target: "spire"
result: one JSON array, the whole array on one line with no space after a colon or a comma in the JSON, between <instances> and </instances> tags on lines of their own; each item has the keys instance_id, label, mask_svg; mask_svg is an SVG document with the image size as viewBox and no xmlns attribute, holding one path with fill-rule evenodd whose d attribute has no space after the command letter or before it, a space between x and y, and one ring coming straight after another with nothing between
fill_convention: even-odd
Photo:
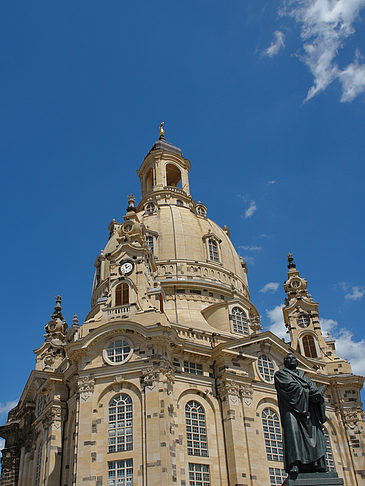
<instances>
[{"instance_id":1,"label":"spire","mask_svg":"<svg viewBox=\"0 0 365 486\"><path fill-rule=\"evenodd\" d=\"M132 194L128 196L128 206L126 210L128 212L132 211L135 212L136 212L135 203L135 196Z\"/></svg>"},{"instance_id":2,"label":"spire","mask_svg":"<svg viewBox=\"0 0 365 486\"><path fill-rule=\"evenodd\" d=\"M292 253L288 253L287 257L288 263L288 269L296 268L296 266L294 262L293 254Z\"/></svg>"},{"instance_id":3,"label":"spire","mask_svg":"<svg viewBox=\"0 0 365 486\"><path fill-rule=\"evenodd\" d=\"M77 314L75 313L73 317L73 327L79 327L79 323L78 325L79 322Z\"/></svg>"},{"instance_id":4,"label":"spire","mask_svg":"<svg viewBox=\"0 0 365 486\"><path fill-rule=\"evenodd\" d=\"M62 340L68 328L67 324L64 320L62 313L62 308L61 303L62 299L60 295L57 295L56 300L56 304L54 308L54 312L51 315L51 320L46 324L45 328L46 334L43 336L49 339L58 338Z\"/></svg>"},{"instance_id":5,"label":"spire","mask_svg":"<svg viewBox=\"0 0 365 486\"><path fill-rule=\"evenodd\" d=\"M57 295L56 298L56 305L55 305L53 314L51 314L52 321L53 320L60 319L62 322L64 319L62 313L62 305L61 307L62 297L59 295Z\"/></svg>"}]
</instances>

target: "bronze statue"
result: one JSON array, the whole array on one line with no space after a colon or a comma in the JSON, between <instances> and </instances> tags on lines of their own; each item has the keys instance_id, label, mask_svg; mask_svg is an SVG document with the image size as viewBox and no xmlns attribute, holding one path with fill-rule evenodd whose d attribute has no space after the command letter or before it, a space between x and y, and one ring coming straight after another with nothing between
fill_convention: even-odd
<instances>
[{"instance_id":1,"label":"bronze statue","mask_svg":"<svg viewBox=\"0 0 365 486\"><path fill-rule=\"evenodd\" d=\"M291 475L300 473L323 472L327 470L325 458L326 450L326 441L322 424L326 421L325 410L325 403L323 395L325 387L318 388L311 379L306 376L303 371L297 370L298 361L294 355L290 353L284 359L284 369L275 373L275 386L277 391L279 408L283 430L284 462L285 470Z\"/></svg>"}]
</instances>

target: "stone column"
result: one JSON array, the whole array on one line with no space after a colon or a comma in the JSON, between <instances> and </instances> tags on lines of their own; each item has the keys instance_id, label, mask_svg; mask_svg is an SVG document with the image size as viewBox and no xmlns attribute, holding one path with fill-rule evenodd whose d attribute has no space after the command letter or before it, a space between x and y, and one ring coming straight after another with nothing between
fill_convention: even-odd
<instances>
[{"instance_id":1,"label":"stone column","mask_svg":"<svg viewBox=\"0 0 365 486\"><path fill-rule=\"evenodd\" d=\"M142 371L141 384L143 391L143 412L145 424L145 465L144 484L151 486L171 485L175 484L177 480L176 469L176 454L174 438L174 428L175 430L173 397L172 393L174 380L174 371L168 361L153 362L153 366L147 369Z\"/></svg>"},{"instance_id":2,"label":"stone column","mask_svg":"<svg viewBox=\"0 0 365 486\"><path fill-rule=\"evenodd\" d=\"M45 415L42 421L46 434L45 452L46 460L43 464L45 469L44 473L45 481L44 486L59 486L61 470L62 446L62 432L65 413L65 408L60 404L54 404Z\"/></svg>"},{"instance_id":3,"label":"stone column","mask_svg":"<svg viewBox=\"0 0 365 486\"><path fill-rule=\"evenodd\" d=\"M222 417L224 429L229 481L229 486L241 486L251 484L250 477L250 468L249 463L247 438L245 432L245 426L241 400L242 386L226 378L219 378L217 386L218 394L221 401L222 411Z\"/></svg>"}]
</instances>

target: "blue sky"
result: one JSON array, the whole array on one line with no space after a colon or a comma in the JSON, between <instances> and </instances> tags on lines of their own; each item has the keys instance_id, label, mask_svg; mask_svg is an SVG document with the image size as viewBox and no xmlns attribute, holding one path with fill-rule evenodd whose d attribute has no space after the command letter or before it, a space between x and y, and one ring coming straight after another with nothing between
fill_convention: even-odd
<instances>
[{"instance_id":1,"label":"blue sky","mask_svg":"<svg viewBox=\"0 0 365 486\"><path fill-rule=\"evenodd\" d=\"M70 325L75 311L82 321L89 309L94 260L107 241L107 227L112 218L120 219L126 207L128 193L141 194L136 171L158 134L158 124L165 120L166 138L180 147L192 165L190 180L193 197L207 204L209 216L221 225L227 224L239 253L248 261L251 297L261 313L264 329L272 328L281 335L280 306L285 298L282 284L286 276L286 254L292 250L301 275L307 278L309 291L320 304L320 314L324 324L337 338L339 354L352 360L355 372L365 374L365 337L363 313L365 299L364 210L365 33L364 28L365 0L342 0L330 3L323 0L288 1L240 0L221 2L213 0L141 2L78 0L60 2L4 2L0 5L1 107L0 112L2 240L2 370L0 389L0 419L4 421L9 404L18 398L35 363L33 352L43 341L44 327L53 309L55 295L62 294L64 315Z\"/></svg>"}]
</instances>

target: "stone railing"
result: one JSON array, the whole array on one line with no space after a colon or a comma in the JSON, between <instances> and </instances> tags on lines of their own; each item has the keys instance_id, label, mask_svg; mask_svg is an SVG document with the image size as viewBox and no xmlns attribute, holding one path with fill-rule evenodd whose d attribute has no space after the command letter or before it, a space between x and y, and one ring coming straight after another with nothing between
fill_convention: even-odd
<instances>
[{"instance_id":1,"label":"stone railing","mask_svg":"<svg viewBox=\"0 0 365 486\"><path fill-rule=\"evenodd\" d=\"M108 308L103 309L103 314L107 317L115 317L128 314L130 313L131 307L130 305L123 305L125 306L120 306L116 307Z\"/></svg>"},{"instance_id":2,"label":"stone railing","mask_svg":"<svg viewBox=\"0 0 365 486\"><path fill-rule=\"evenodd\" d=\"M175 192L179 194L184 195L186 196L186 192L180 188L173 186L164 186L164 190L171 190L169 191Z\"/></svg>"}]
</instances>

